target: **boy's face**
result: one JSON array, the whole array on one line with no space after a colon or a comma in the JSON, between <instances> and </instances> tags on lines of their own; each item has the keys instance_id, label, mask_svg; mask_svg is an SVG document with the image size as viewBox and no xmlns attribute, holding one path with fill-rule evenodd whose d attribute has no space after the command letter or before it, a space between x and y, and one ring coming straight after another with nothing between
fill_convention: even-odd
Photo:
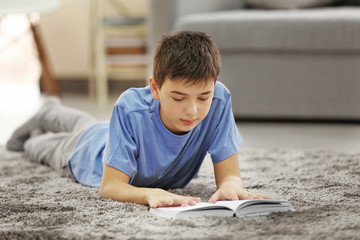
<instances>
[{"instance_id":1,"label":"boy's face","mask_svg":"<svg viewBox=\"0 0 360 240\"><path fill-rule=\"evenodd\" d=\"M160 116L163 123L169 131L175 134L183 134L191 130L206 117L210 109L214 92L214 88L215 86L214 81L209 81L205 84L191 85L193 84L187 84L182 80L172 80L166 79L160 89L153 78L150 78L150 84L152 95L155 100L160 100Z\"/></svg>"}]
</instances>

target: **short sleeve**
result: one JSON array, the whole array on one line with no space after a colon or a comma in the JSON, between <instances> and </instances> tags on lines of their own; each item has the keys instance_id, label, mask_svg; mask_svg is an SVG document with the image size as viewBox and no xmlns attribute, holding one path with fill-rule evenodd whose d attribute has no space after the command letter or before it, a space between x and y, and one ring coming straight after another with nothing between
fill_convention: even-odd
<instances>
[{"instance_id":1,"label":"short sleeve","mask_svg":"<svg viewBox=\"0 0 360 240\"><path fill-rule=\"evenodd\" d=\"M231 156L237 152L242 143L242 139L236 125L232 110L231 103L231 98L229 93L222 108L218 113L220 117L214 133L211 140L209 149L208 151L211 155L213 163L219 162Z\"/></svg>"},{"instance_id":2,"label":"short sleeve","mask_svg":"<svg viewBox=\"0 0 360 240\"><path fill-rule=\"evenodd\" d=\"M125 173L132 179L137 172L137 158L138 152L135 140L132 129L131 120L126 114L124 110L121 106L116 105L113 110L112 115L110 121L109 132L109 136L106 145L103 160L104 163Z\"/></svg>"}]
</instances>

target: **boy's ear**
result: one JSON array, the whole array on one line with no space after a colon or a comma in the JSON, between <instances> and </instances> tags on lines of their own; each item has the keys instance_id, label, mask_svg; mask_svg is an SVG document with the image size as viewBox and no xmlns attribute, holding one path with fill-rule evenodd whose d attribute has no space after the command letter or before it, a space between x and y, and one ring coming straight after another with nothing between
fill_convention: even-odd
<instances>
[{"instance_id":1,"label":"boy's ear","mask_svg":"<svg viewBox=\"0 0 360 240\"><path fill-rule=\"evenodd\" d=\"M159 93L159 87L155 80L153 76L152 75L149 79L151 94L152 92L152 96L154 100L160 100Z\"/></svg>"}]
</instances>

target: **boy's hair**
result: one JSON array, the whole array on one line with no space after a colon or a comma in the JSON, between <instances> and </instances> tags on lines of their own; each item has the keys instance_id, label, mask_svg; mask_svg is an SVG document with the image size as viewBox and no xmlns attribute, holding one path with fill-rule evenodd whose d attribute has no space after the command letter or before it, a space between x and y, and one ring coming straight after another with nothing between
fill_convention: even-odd
<instances>
[{"instance_id":1,"label":"boy's hair","mask_svg":"<svg viewBox=\"0 0 360 240\"><path fill-rule=\"evenodd\" d=\"M175 79L180 79L192 84L205 83L210 80L215 81L217 80L220 70L220 54L218 49L213 41L209 36L201 32L183 31L171 34L164 34L160 43L157 48L154 57L153 76L160 89L166 78Z\"/></svg>"}]
</instances>

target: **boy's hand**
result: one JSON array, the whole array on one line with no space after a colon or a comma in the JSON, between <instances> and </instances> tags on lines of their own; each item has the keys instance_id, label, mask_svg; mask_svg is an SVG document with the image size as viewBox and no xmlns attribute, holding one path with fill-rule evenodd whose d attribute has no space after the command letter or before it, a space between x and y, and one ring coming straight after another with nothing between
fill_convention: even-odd
<instances>
[{"instance_id":1,"label":"boy's hand","mask_svg":"<svg viewBox=\"0 0 360 240\"><path fill-rule=\"evenodd\" d=\"M151 208L165 207L186 206L191 206L196 204L200 202L200 198L192 197L187 197L179 195L173 194L164 190L160 189L150 189L148 193L147 200L148 203Z\"/></svg>"},{"instance_id":2,"label":"boy's hand","mask_svg":"<svg viewBox=\"0 0 360 240\"><path fill-rule=\"evenodd\" d=\"M209 200L210 203L214 203L221 200L234 200L257 199L271 199L270 197L253 194L246 191L240 176L240 172L238 162L239 162L237 153L236 153L224 160L214 164L214 169L217 188L217 191L213 194Z\"/></svg>"},{"instance_id":3,"label":"boy's hand","mask_svg":"<svg viewBox=\"0 0 360 240\"><path fill-rule=\"evenodd\" d=\"M222 183L220 187L211 197L208 202L213 203L224 200L237 200L256 199L271 199L271 197L254 194L249 192L245 190L242 184L242 182L236 179L231 179L233 180L228 180Z\"/></svg>"}]
</instances>

